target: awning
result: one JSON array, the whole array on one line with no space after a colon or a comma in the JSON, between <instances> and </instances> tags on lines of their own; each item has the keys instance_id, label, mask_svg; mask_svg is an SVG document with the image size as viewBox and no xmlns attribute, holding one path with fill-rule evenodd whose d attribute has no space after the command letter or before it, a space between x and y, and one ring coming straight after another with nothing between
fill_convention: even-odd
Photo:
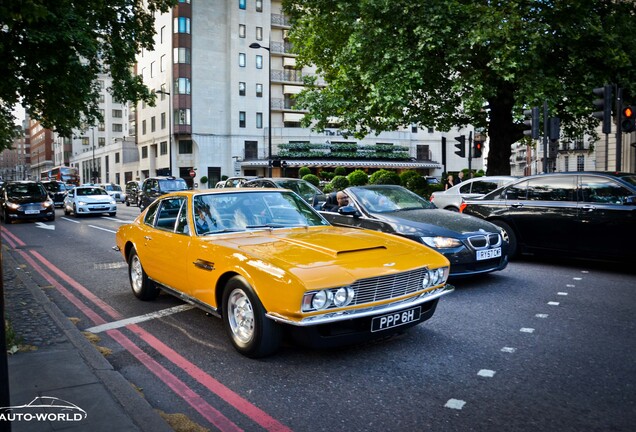
<instances>
[{"instance_id":1,"label":"awning","mask_svg":"<svg viewBox=\"0 0 636 432\"><path fill-rule=\"evenodd\" d=\"M286 159L281 159L286 161L288 167L318 167L327 168L340 166L354 168L401 168L424 169L442 169L442 164L432 161L427 162L407 161L385 161L363 160L308 160L296 159L292 160ZM241 162L241 167L268 167L268 160L250 160Z\"/></svg>"},{"instance_id":2,"label":"awning","mask_svg":"<svg viewBox=\"0 0 636 432\"><path fill-rule=\"evenodd\" d=\"M283 113L283 118L284 122L300 122L303 118L305 114L299 113Z\"/></svg>"}]
</instances>

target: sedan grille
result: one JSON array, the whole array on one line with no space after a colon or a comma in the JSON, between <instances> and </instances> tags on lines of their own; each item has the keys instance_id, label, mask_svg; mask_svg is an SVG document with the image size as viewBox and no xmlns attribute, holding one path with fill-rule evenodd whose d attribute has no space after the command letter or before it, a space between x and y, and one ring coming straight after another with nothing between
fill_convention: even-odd
<instances>
[{"instance_id":1,"label":"sedan grille","mask_svg":"<svg viewBox=\"0 0 636 432\"><path fill-rule=\"evenodd\" d=\"M361 304L391 299L420 291L424 289L423 282L424 277L428 274L428 268L421 268L405 272L389 275L362 279L355 282L351 285L354 289L356 294L353 300L352 304Z\"/></svg>"},{"instance_id":2,"label":"sedan grille","mask_svg":"<svg viewBox=\"0 0 636 432\"><path fill-rule=\"evenodd\" d=\"M476 249L484 249L490 247L497 247L501 245L501 236L496 233L488 233L490 234L472 236L468 238L468 240L472 247Z\"/></svg>"}]
</instances>

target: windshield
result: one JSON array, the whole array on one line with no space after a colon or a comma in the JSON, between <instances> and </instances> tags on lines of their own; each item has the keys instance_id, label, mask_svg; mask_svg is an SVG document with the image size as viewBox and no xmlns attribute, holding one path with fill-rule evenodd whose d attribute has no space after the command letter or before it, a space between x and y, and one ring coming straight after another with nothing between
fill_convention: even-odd
<instances>
[{"instance_id":1,"label":"windshield","mask_svg":"<svg viewBox=\"0 0 636 432\"><path fill-rule=\"evenodd\" d=\"M34 183L17 183L13 184L7 184L7 195L13 197L38 197L47 196L47 192L40 184Z\"/></svg>"},{"instance_id":2,"label":"windshield","mask_svg":"<svg viewBox=\"0 0 636 432\"><path fill-rule=\"evenodd\" d=\"M279 182L279 185L283 188L289 189L295 192L309 202L312 202L316 195L322 195L322 191L317 188L315 188L312 184L301 181L284 180Z\"/></svg>"},{"instance_id":3,"label":"windshield","mask_svg":"<svg viewBox=\"0 0 636 432\"><path fill-rule=\"evenodd\" d=\"M193 199L194 206L193 217L195 221L197 234L202 235L254 229L329 225L329 223L313 210L308 204L295 194L287 192L256 191L247 193L224 193L196 195Z\"/></svg>"},{"instance_id":4,"label":"windshield","mask_svg":"<svg viewBox=\"0 0 636 432\"><path fill-rule=\"evenodd\" d=\"M108 194L104 189L100 188L77 188L76 191L76 195L79 196L87 196L104 195L108 195Z\"/></svg>"},{"instance_id":5,"label":"windshield","mask_svg":"<svg viewBox=\"0 0 636 432\"><path fill-rule=\"evenodd\" d=\"M159 182L161 191L176 191L187 190L187 186L186 182L182 179L175 179L173 180L160 180Z\"/></svg>"},{"instance_id":6,"label":"windshield","mask_svg":"<svg viewBox=\"0 0 636 432\"><path fill-rule=\"evenodd\" d=\"M630 184L636 186L636 175L632 174L630 174L628 175L620 176L621 179Z\"/></svg>"},{"instance_id":7,"label":"windshield","mask_svg":"<svg viewBox=\"0 0 636 432\"><path fill-rule=\"evenodd\" d=\"M354 196L359 203L366 208L369 212L378 213L417 209L432 209L436 208L433 204L405 188L398 186L372 186L370 187L356 187L347 189L345 192Z\"/></svg>"}]
</instances>

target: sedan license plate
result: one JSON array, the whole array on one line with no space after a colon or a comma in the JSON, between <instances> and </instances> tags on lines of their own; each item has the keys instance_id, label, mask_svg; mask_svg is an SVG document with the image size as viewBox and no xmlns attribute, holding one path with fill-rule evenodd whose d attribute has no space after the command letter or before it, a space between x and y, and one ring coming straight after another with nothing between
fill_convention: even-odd
<instances>
[{"instance_id":1,"label":"sedan license plate","mask_svg":"<svg viewBox=\"0 0 636 432\"><path fill-rule=\"evenodd\" d=\"M417 307L376 317L372 319L371 331L374 332L381 331L407 324L419 320L421 312L420 306Z\"/></svg>"},{"instance_id":2,"label":"sedan license plate","mask_svg":"<svg viewBox=\"0 0 636 432\"><path fill-rule=\"evenodd\" d=\"M484 260L494 258L501 257L502 251L501 247L496 248L483 250L478 250L477 252L476 259L479 260Z\"/></svg>"},{"instance_id":3,"label":"sedan license plate","mask_svg":"<svg viewBox=\"0 0 636 432\"><path fill-rule=\"evenodd\" d=\"M25 210L25 214L38 214L41 212L38 210Z\"/></svg>"}]
</instances>

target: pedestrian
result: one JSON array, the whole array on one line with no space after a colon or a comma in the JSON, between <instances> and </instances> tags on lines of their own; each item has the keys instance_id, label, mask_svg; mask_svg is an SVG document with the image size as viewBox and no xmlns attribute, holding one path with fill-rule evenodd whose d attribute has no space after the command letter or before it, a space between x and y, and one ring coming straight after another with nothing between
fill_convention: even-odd
<instances>
[{"instance_id":1,"label":"pedestrian","mask_svg":"<svg viewBox=\"0 0 636 432\"><path fill-rule=\"evenodd\" d=\"M463 171L461 171L458 173L458 177L456 183L458 184L462 182L463 180L464 175Z\"/></svg>"},{"instance_id":2,"label":"pedestrian","mask_svg":"<svg viewBox=\"0 0 636 432\"><path fill-rule=\"evenodd\" d=\"M445 190L447 190L452 187L454 186L454 176L449 174L445 183Z\"/></svg>"}]
</instances>

